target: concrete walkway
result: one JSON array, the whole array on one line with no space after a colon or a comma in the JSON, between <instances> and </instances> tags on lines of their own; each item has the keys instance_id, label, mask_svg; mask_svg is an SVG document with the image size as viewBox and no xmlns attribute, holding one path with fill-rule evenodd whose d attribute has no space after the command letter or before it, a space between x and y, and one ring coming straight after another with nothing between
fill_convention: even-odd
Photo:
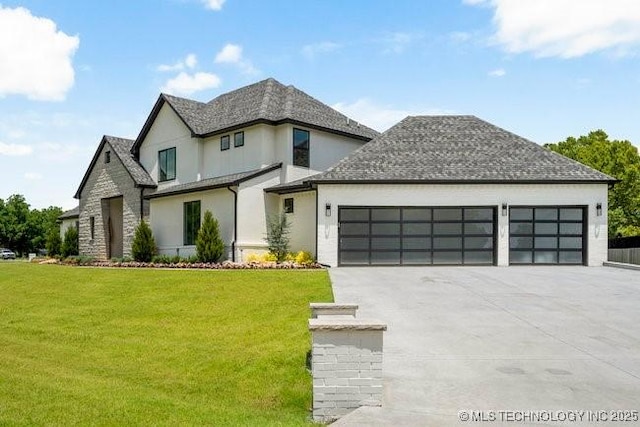
<instances>
[{"instance_id":1,"label":"concrete walkway","mask_svg":"<svg viewBox=\"0 0 640 427\"><path fill-rule=\"evenodd\" d=\"M522 414L493 413L498 419L493 422L460 422L460 411L484 411L485 418L491 417L490 411L555 411L584 410L582 421L560 423L548 422L541 425L640 425L640 421L632 422L586 422L592 411L619 409L640 412L640 272L604 267L466 267L396 268L333 268L330 272L336 302L360 304L358 317L380 319L389 325L384 344L385 399L382 408L362 408L336 422L335 426L360 426L537 425L529 422L509 422L507 417L522 417Z\"/></svg>"}]
</instances>

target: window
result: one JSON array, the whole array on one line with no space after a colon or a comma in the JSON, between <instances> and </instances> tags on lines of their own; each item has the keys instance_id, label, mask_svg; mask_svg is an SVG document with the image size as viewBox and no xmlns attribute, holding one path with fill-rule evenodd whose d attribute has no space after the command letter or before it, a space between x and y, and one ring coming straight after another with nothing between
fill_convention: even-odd
<instances>
[{"instance_id":1,"label":"window","mask_svg":"<svg viewBox=\"0 0 640 427\"><path fill-rule=\"evenodd\" d=\"M176 178L176 148L174 147L165 150L159 151L159 182L172 180Z\"/></svg>"},{"instance_id":2,"label":"window","mask_svg":"<svg viewBox=\"0 0 640 427\"><path fill-rule=\"evenodd\" d=\"M111 156L111 152L110 151L106 151L104 155L104 162L106 163L110 163Z\"/></svg>"},{"instance_id":3,"label":"window","mask_svg":"<svg viewBox=\"0 0 640 427\"><path fill-rule=\"evenodd\" d=\"M223 151L228 150L230 147L230 137L229 135L225 135L220 137L220 150Z\"/></svg>"},{"instance_id":4,"label":"window","mask_svg":"<svg viewBox=\"0 0 640 427\"><path fill-rule=\"evenodd\" d=\"M294 199L292 198L285 198L284 201L284 212L287 213L293 213L294 211Z\"/></svg>"},{"instance_id":5,"label":"window","mask_svg":"<svg viewBox=\"0 0 640 427\"><path fill-rule=\"evenodd\" d=\"M293 128L293 165L296 166L306 167L310 167L310 158L309 154L310 144L310 135L309 131Z\"/></svg>"},{"instance_id":6,"label":"window","mask_svg":"<svg viewBox=\"0 0 640 427\"><path fill-rule=\"evenodd\" d=\"M200 201L184 202L183 226L184 230L183 239L184 245L194 245L198 231L200 227Z\"/></svg>"},{"instance_id":7,"label":"window","mask_svg":"<svg viewBox=\"0 0 640 427\"><path fill-rule=\"evenodd\" d=\"M244 132L238 132L234 134L234 147L240 147L244 145Z\"/></svg>"},{"instance_id":8,"label":"window","mask_svg":"<svg viewBox=\"0 0 640 427\"><path fill-rule=\"evenodd\" d=\"M91 240L94 240L95 232L95 218L96 217L92 216L90 218L90 236Z\"/></svg>"}]
</instances>

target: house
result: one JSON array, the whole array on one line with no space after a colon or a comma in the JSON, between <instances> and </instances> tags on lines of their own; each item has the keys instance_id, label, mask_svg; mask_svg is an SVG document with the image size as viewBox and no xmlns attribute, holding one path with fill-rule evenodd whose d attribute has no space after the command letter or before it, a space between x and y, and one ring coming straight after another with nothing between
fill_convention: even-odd
<instances>
[{"instance_id":1,"label":"house","mask_svg":"<svg viewBox=\"0 0 640 427\"><path fill-rule=\"evenodd\" d=\"M291 250L309 250L325 265L461 265L558 264L601 265L607 255L607 190L614 179L473 116L410 116L382 134L354 121L294 87L269 79L224 94L206 103L161 94L135 141L104 136L78 190L81 253L103 258L129 255L134 227L145 218L151 225L160 253L189 255L195 252L195 238L204 212L209 209L218 220L228 259L242 261L250 253L266 251L265 235L268 217L284 212L291 222Z\"/></svg>"},{"instance_id":2,"label":"house","mask_svg":"<svg viewBox=\"0 0 640 427\"><path fill-rule=\"evenodd\" d=\"M64 239L64 235L66 231L69 227L74 227L79 228L79 206L70 210L63 212L58 218L60 234L61 239Z\"/></svg>"}]
</instances>

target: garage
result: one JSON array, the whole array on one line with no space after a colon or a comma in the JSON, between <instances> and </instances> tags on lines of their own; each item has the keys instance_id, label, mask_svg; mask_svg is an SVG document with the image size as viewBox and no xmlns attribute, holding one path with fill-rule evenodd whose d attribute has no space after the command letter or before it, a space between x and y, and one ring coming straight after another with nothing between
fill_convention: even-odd
<instances>
[{"instance_id":1,"label":"garage","mask_svg":"<svg viewBox=\"0 0 640 427\"><path fill-rule=\"evenodd\" d=\"M339 265L496 265L496 207L366 207L343 206L338 209L338 226L339 242L338 249Z\"/></svg>"},{"instance_id":2,"label":"garage","mask_svg":"<svg viewBox=\"0 0 640 427\"><path fill-rule=\"evenodd\" d=\"M566 264L579 265L586 264L586 208L582 206L563 206L551 207L547 206L527 207L511 207L509 217L509 264Z\"/></svg>"}]
</instances>

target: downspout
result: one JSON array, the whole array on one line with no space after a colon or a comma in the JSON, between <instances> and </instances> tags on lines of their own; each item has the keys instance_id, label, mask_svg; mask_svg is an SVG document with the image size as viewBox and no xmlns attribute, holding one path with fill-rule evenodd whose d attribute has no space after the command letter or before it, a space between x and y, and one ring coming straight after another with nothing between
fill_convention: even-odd
<instances>
[{"instance_id":1,"label":"downspout","mask_svg":"<svg viewBox=\"0 0 640 427\"><path fill-rule=\"evenodd\" d=\"M319 211L318 200L318 190L316 185L315 192L315 203L316 207L315 211L315 255L316 261L318 258L318 242L319 218L318 209ZM313 190L313 186L312 184L312 188Z\"/></svg>"},{"instance_id":2,"label":"downspout","mask_svg":"<svg viewBox=\"0 0 640 427\"><path fill-rule=\"evenodd\" d=\"M238 195L237 191L233 190L231 186L230 186L226 188L234 194L234 209L233 232L233 240L231 244L232 256L232 262L235 262L235 249L237 238L237 205Z\"/></svg>"}]
</instances>

